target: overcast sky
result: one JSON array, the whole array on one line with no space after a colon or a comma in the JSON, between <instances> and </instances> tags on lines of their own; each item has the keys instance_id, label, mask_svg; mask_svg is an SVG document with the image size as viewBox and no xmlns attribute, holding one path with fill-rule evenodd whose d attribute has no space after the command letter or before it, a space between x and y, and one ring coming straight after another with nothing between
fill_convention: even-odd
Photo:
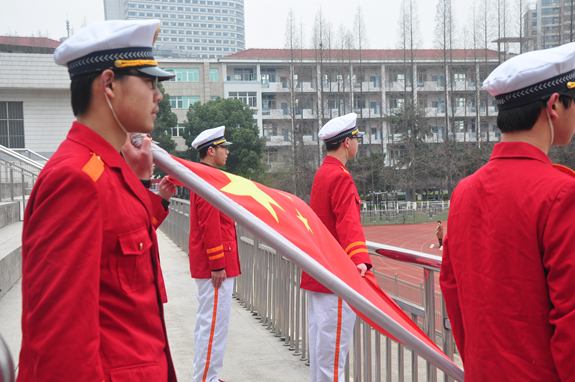
<instances>
[{"instance_id":1,"label":"overcast sky","mask_svg":"<svg viewBox=\"0 0 575 382\"><path fill-rule=\"evenodd\" d=\"M334 31L342 25L349 29L353 29L353 19L359 5L362 9L368 40L368 48L377 49L396 48L400 0L245 0L246 48L283 48L286 16L291 7L299 23L303 23L306 39L309 44L314 19L321 6L325 18L332 24ZM0 0L0 35L12 35L27 36L40 34L56 40L66 35L66 19L70 20L72 28L78 30L84 25L104 20L103 0ZM437 0L419 0L419 15L423 44L422 48L433 48L434 20ZM453 0L458 28L462 28L468 21L470 5L474 0ZM509 0L511 5L516 0Z\"/></svg>"}]
</instances>

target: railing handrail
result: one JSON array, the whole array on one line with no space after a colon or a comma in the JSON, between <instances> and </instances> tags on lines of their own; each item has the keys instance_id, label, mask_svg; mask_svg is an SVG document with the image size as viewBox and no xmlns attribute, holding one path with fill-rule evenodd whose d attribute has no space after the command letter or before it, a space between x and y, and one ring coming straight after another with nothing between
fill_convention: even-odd
<instances>
[{"instance_id":1,"label":"railing handrail","mask_svg":"<svg viewBox=\"0 0 575 382\"><path fill-rule=\"evenodd\" d=\"M307 348L306 303L306 292L299 288L300 271L296 265L238 225L238 238L239 254L242 259L242 275L235 283L235 295L246 308L250 310L280 338L285 338L286 344L304 360L308 360ZM440 267L442 261L440 257L374 242L367 242L370 255L386 257L421 267L423 274L423 279L419 286L415 284L409 285L395 277L376 272L382 288L386 288L383 283L395 280L395 293L390 292L390 297L415 321L424 319L418 323L432 340L441 341L443 350L449 358L454 359L454 343L441 294L435 291L435 273ZM376 343L375 352L371 354L371 327L362 320L361 325L356 325L356 332L350 356L353 360L354 370L345 369L347 378L353 373L359 377L361 368L367 381L371 380L371 357L381 360L379 341L379 335L375 336ZM190 201L172 197L171 212L161 229L178 245L187 252L189 236L189 215ZM427 382L438 382L435 366L426 361ZM411 350L412 376L418 376L417 354ZM391 358L385 358L387 379L391 381ZM398 344L398 362L403 365L403 345ZM391 341L386 339L386 356L391 353ZM376 364L375 375L381 375L381 371L379 360ZM363 328L363 340L355 337L359 335L359 326ZM409 295L408 288L417 289L417 295ZM445 381L452 381L452 378L445 375ZM402 374L403 366L396 371ZM365 346L359 346L365 340Z\"/></svg>"},{"instance_id":2,"label":"railing handrail","mask_svg":"<svg viewBox=\"0 0 575 382\"><path fill-rule=\"evenodd\" d=\"M442 259L440 256L432 255L421 252L406 249L392 246L370 241L366 241L369 253L385 257L394 260L415 265L427 269L435 271L440 271Z\"/></svg>"},{"instance_id":3,"label":"railing handrail","mask_svg":"<svg viewBox=\"0 0 575 382\"><path fill-rule=\"evenodd\" d=\"M7 167L12 168L17 172L21 174L22 174L26 173L34 178L35 178L39 175L38 174L33 172L14 163L6 160L2 158L0 158L0 162L4 162Z\"/></svg>"},{"instance_id":4,"label":"railing handrail","mask_svg":"<svg viewBox=\"0 0 575 382\"><path fill-rule=\"evenodd\" d=\"M27 148L13 148L15 149L10 149L18 153L23 152L25 152L33 155L37 157L42 160L47 161L50 159L43 156L44 155L39 154L34 151Z\"/></svg>"},{"instance_id":5,"label":"railing handrail","mask_svg":"<svg viewBox=\"0 0 575 382\"><path fill-rule=\"evenodd\" d=\"M17 153L17 152L2 145L0 145L0 153L2 153L8 155L8 156L25 163L37 169L38 170L42 170L44 166L37 162L21 154Z\"/></svg>"}]
</instances>

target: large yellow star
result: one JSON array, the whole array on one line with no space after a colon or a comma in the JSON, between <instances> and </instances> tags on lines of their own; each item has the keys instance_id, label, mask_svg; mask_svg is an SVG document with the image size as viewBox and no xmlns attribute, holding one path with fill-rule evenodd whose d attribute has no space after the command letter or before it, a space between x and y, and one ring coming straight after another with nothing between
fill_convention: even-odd
<instances>
[{"instance_id":1,"label":"large yellow star","mask_svg":"<svg viewBox=\"0 0 575 382\"><path fill-rule=\"evenodd\" d=\"M249 196L266 208L279 224L279 221L276 213L272 206L272 204L283 210L283 208L273 199L267 194L257 187L252 181L235 175L224 172L231 182L220 190L229 194L240 196Z\"/></svg>"},{"instance_id":2,"label":"large yellow star","mask_svg":"<svg viewBox=\"0 0 575 382\"><path fill-rule=\"evenodd\" d=\"M297 215L298 213L297 218L301 220L306 227L309 232L313 233L313 232L310 227L308 223L308 220L304 217L303 217L299 211L299 210L296 209Z\"/></svg>"}]
</instances>

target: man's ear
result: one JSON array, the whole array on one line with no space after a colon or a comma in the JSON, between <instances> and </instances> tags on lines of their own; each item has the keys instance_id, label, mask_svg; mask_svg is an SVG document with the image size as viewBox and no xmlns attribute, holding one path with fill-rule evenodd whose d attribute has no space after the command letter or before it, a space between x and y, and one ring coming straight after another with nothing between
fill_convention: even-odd
<instances>
[{"instance_id":1,"label":"man's ear","mask_svg":"<svg viewBox=\"0 0 575 382\"><path fill-rule=\"evenodd\" d=\"M553 93L550 98L546 106L548 112L551 119L554 120L558 118L557 109L559 101L560 103L559 94L557 93Z\"/></svg>"},{"instance_id":2,"label":"man's ear","mask_svg":"<svg viewBox=\"0 0 575 382\"><path fill-rule=\"evenodd\" d=\"M344 143L344 146L346 149L349 148L350 144L349 145L350 139L348 136L343 143Z\"/></svg>"},{"instance_id":3,"label":"man's ear","mask_svg":"<svg viewBox=\"0 0 575 382\"><path fill-rule=\"evenodd\" d=\"M114 98L114 92L113 85L115 77L115 75L113 71L108 69L101 73L102 74L100 78L101 88L102 86L102 90L110 99Z\"/></svg>"}]
</instances>

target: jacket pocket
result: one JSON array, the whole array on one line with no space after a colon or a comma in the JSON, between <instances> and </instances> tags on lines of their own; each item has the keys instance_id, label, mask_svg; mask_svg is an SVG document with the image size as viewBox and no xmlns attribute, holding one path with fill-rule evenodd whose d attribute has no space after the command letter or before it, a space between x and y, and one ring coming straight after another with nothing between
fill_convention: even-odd
<instances>
[{"instance_id":1,"label":"jacket pocket","mask_svg":"<svg viewBox=\"0 0 575 382\"><path fill-rule=\"evenodd\" d=\"M140 382L163 381L167 380L167 375L163 375L164 373L159 365L155 364L148 364L135 367L125 368L118 370L112 370L110 373L110 378L112 382Z\"/></svg>"},{"instance_id":2,"label":"jacket pocket","mask_svg":"<svg viewBox=\"0 0 575 382\"><path fill-rule=\"evenodd\" d=\"M152 241L148 232L145 228L139 230L130 232L119 235L119 241L118 272L121 288L127 293L131 293L153 282L153 271L151 259L150 249L152 245Z\"/></svg>"}]
</instances>

